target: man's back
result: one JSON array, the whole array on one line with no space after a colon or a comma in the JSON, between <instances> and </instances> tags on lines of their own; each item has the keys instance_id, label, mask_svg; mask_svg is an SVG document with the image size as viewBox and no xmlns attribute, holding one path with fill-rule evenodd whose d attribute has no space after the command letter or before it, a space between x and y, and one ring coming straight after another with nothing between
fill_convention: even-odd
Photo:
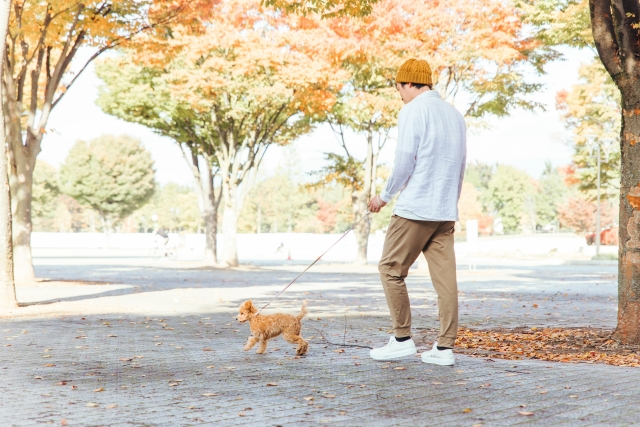
<instances>
[{"instance_id":1,"label":"man's back","mask_svg":"<svg viewBox=\"0 0 640 427\"><path fill-rule=\"evenodd\" d=\"M427 91L406 104L400 113L398 126L399 132L394 169L387 188L388 193L395 193L394 189L402 189L394 211L401 216L405 215L415 219L438 221L458 221L457 203L460 193L466 160L466 128L463 116L452 105L441 99L436 91Z\"/></svg>"}]
</instances>

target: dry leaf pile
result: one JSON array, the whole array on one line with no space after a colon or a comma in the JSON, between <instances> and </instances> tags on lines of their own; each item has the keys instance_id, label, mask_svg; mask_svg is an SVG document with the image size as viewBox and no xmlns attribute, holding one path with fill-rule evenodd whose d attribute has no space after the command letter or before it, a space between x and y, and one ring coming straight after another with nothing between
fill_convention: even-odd
<instances>
[{"instance_id":1,"label":"dry leaf pile","mask_svg":"<svg viewBox=\"0 0 640 427\"><path fill-rule=\"evenodd\" d=\"M461 353L479 357L486 357L512 360L529 359L575 363L601 363L619 366L640 366L640 346L630 346L622 345L611 338L612 331L592 328L537 328L523 328L492 330L479 330L460 328L456 346Z\"/></svg>"}]
</instances>

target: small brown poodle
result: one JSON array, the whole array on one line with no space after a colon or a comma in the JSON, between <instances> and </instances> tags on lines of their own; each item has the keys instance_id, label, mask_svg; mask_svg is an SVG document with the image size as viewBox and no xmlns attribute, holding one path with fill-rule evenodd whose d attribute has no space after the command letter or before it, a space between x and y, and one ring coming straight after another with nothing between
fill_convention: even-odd
<instances>
[{"instance_id":1,"label":"small brown poodle","mask_svg":"<svg viewBox=\"0 0 640 427\"><path fill-rule=\"evenodd\" d=\"M307 353L309 343L300 336L301 326L301 320L308 312L306 304L303 304L300 313L296 316L280 313L271 315L257 314L258 310L253 304L250 299L240 306L237 320L242 323L249 321L251 334L243 350L249 351L256 343L260 343L257 354L262 354L266 353L268 339L269 340L276 337L281 334L286 341L293 344L297 344L296 355L303 355Z\"/></svg>"}]
</instances>

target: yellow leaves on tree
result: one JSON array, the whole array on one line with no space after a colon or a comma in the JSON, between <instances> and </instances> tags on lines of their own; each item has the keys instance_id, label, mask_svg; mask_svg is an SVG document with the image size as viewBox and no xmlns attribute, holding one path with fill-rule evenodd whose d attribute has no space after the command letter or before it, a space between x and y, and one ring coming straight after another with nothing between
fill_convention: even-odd
<instances>
[{"instance_id":1,"label":"yellow leaves on tree","mask_svg":"<svg viewBox=\"0 0 640 427\"><path fill-rule=\"evenodd\" d=\"M8 146L10 184L13 203L13 239L16 282L31 282L34 276L30 248L31 218L30 214L32 174L52 109L56 106L92 60L108 49L135 44L135 36L147 31L147 39L166 39L170 34L168 26L184 21L190 23L190 28L196 30L198 26L193 16L206 16L210 9L207 5L216 0L92 0L81 2L65 0L35 2L24 0L16 0L13 4L6 41L7 51L4 62L3 85L5 124ZM91 48L91 56L70 69L79 49L84 47Z\"/></svg>"}]
</instances>

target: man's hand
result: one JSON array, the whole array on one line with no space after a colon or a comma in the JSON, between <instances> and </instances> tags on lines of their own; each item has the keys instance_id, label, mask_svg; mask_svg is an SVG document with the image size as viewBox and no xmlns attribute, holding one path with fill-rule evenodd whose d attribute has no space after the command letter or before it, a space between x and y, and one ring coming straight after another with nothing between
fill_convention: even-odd
<instances>
[{"instance_id":1,"label":"man's hand","mask_svg":"<svg viewBox=\"0 0 640 427\"><path fill-rule=\"evenodd\" d=\"M374 196L369 202L368 208L372 213L376 213L380 211L387 203L383 201L379 195Z\"/></svg>"}]
</instances>

